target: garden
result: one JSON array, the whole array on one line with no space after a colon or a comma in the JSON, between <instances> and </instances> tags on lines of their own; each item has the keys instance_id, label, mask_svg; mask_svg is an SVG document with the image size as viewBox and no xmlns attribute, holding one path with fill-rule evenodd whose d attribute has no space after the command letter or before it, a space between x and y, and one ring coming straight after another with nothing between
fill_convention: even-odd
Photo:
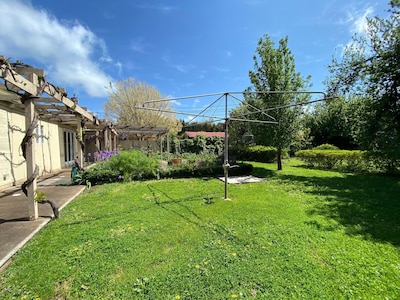
<instances>
[{"instance_id":1,"label":"garden","mask_svg":"<svg viewBox=\"0 0 400 300\"><path fill-rule=\"evenodd\" d=\"M245 172L266 179L262 182L229 185L231 200L223 200L224 183L215 177L211 169L220 167L220 162L207 155L181 157L180 163L174 166L169 159L163 167L156 163L156 155L122 152L87 170L82 178L100 180L63 210L61 218L55 219L18 252L13 262L0 276L0 299L398 299L400 295L400 188L398 177L379 174L349 173L311 167L297 159L284 159L284 169L277 172L275 163L261 162L245 162ZM127 167L131 155L135 155L136 171Z\"/></svg>"}]
</instances>

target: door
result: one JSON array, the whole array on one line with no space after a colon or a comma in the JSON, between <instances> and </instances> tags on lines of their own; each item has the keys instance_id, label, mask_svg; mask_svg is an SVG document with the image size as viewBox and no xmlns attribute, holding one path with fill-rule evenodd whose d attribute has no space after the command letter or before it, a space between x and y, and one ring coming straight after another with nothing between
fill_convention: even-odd
<instances>
[{"instance_id":1,"label":"door","mask_svg":"<svg viewBox=\"0 0 400 300\"><path fill-rule=\"evenodd\" d=\"M65 130L64 133L64 161L65 165L72 165L74 161L76 154L76 149L75 145L76 141L76 135L74 132Z\"/></svg>"}]
</instances>

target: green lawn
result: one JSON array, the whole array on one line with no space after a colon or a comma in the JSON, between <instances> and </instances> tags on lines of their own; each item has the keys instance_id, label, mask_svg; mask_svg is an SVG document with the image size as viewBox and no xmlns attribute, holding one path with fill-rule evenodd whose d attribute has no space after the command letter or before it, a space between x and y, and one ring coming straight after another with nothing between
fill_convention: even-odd
<instances>
[{"instance_id":1,"label":"green lawn","mask_svg":"<svg viewBox=\"0 0 400 300\"><path fill-rule=\"evenodd\" d=\"M93 188L74 201L63 210L61 218L52 222L37 235L16 256L10 267L0 275L0 299L248 299L400 299L400 179L395 177L345 174L327 171L304 169L296 161L286 162L283 171L275 172L276 165L254 163L254 174L267 178L266 182L229 186L230 201L223 200L224 184L216 179L181 179L111 184Z\"/></svg>"}]
</instances>

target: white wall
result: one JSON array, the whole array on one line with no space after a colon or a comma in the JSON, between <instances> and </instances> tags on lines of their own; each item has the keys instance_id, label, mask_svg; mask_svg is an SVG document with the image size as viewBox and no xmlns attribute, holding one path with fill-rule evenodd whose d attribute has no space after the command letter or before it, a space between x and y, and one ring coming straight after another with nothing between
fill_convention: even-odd
<instances>
[{"instance_id":1,"label":"white wall","mask_svg":"<svg viewBox=\"0 0 400 300\"><path fill-rule=\"evenodd\" d=\"M22 154L22 150L20 145L25 134L25 117L22 112L11 108L0 106L0 190L26 181L26 164ZM36 155L36 163L39 167L39 176L40 176L58 171L64 167L63 132L63 128L56 124L43 121L39 121L38 126L38 131L34 130L34 134L39 133L33 140L35 144Z\"/></svg>"}]
</instances>

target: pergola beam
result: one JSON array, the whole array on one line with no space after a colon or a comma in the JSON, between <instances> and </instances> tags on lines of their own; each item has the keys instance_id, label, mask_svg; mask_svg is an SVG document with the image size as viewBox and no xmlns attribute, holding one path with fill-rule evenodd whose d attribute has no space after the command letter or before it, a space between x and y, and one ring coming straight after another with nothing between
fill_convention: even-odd
<instances>
[{"instance_id":1,"label":"pergola beam","mask_svg":"<svg viewBox=\"0 0 400 300\"><path fill-rule=\"evenodd\" d=\"M18 72L13 68L11 66L3 56L0 56L0 67L1 77L8 83L34 97L40 97L35 101L40 102L49 101L45 98L40 96L45 93L83 117L91 121L95 119L92 113L90 113L77 105L77 100L73 98L72 99L68 98L64 90L56 87L50 83L47 82L44 77L44 71L40 69L36 69L31 67L18 67ZM21 75L32 77L32 81Z\"/></svg>"},{"instance_id":2,"label":"pergola beam","mask_svg":"<svg viewBox=\"0 0 400 300\"><path fill-rule=\"evenodd\" d=\"M10 105L17 105L24 109L25 119L27 133L31 131L35 119L37 123L37 115L35 109L42 119L52 119L61 124L70 124L76 127L78 132L82 135L82 127L86 122L90 122L92 126L98 125L99 121L94 115L78 105L78 100L75 98L68 98L64 89L56 87L45 80L44 70L40 69L36 69L21 63L10 64L4 56L0 56L0 76L4 81L4 87L0 91L0 98L4 98L2 102L10 102ZM32 134L25 136L26 154L25 156L27 169L27 186L26 192L28 200L28 213L29 219L34 220L38 218L37 202L35 201L36 179L38 169L35 162L35 144L32 140ZM77 154L82 166L82 145L77 142ZM51 97L51 98L41 96L45 93ZM11 92L15 94L10 96Z\"/></svg>"}]
</instances>

